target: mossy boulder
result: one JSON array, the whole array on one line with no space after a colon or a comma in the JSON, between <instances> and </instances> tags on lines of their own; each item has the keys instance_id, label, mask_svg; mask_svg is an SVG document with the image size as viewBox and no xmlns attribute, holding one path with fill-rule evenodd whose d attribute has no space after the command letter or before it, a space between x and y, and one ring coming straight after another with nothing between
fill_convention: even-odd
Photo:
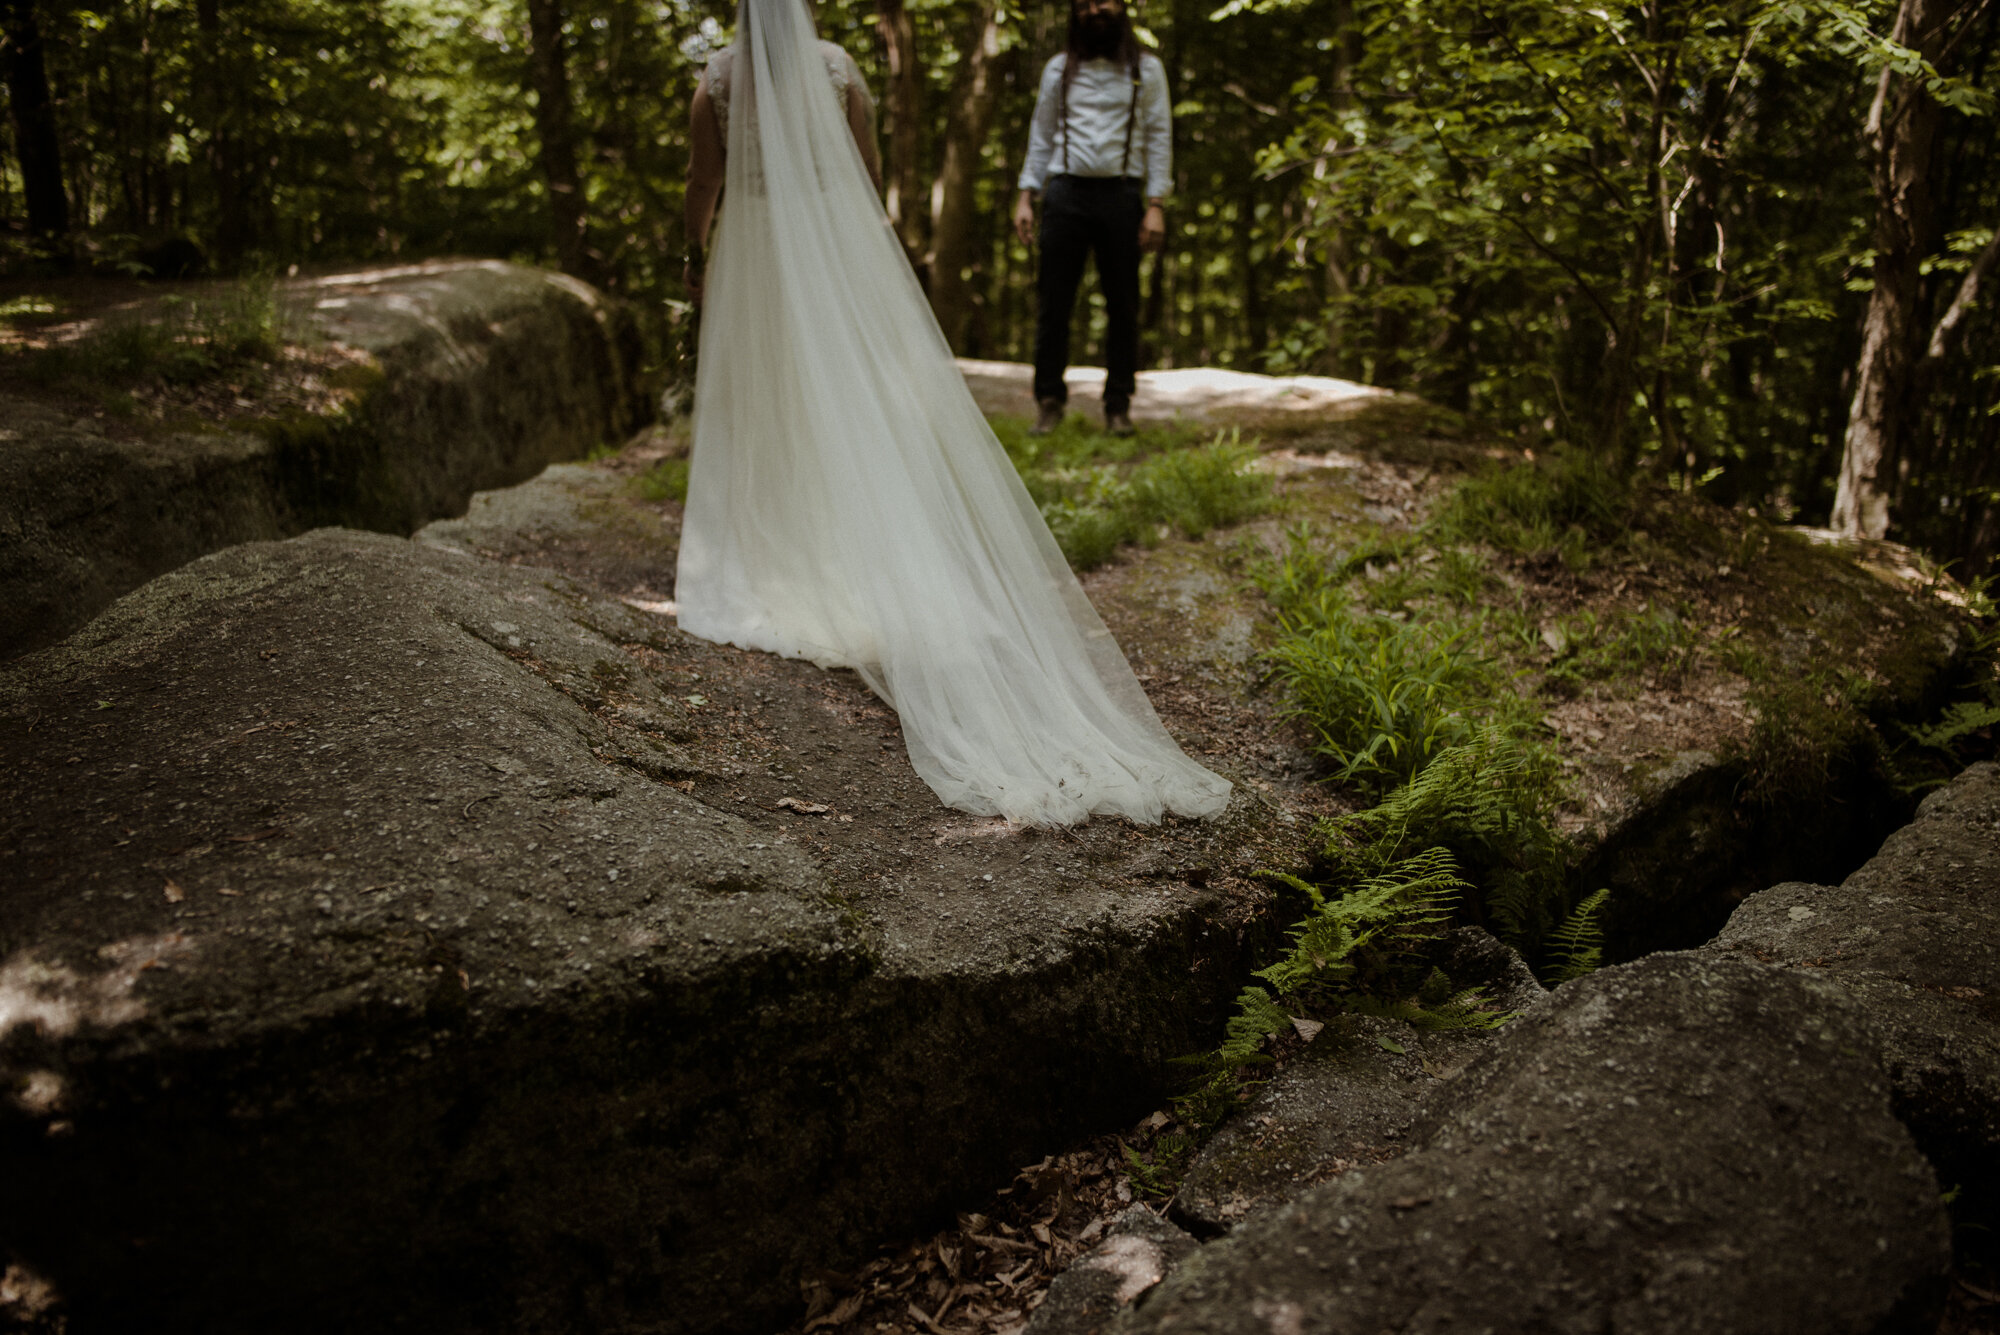
<instances>
[{"instance_id":1,"label":"mossy boulder","mask_svg":"<svg viewBox=\"0 0 2000 1335\"><path fill-rule=\"evenodd\" d=\"M555 460L578 457L607 440L622 440L647 414L635 329L628 315L589 288L556 274L494 262L460 261L341 273L297 281L282 293L312 338L330 340L350 356L325 410L232 418L227 425L175 423L144 431L14 391L0 396L0 659L53 641L144 580L233 543L284 536L329 523L407 534L431 519L462 512L474 491L524 481Z\"/></svg>"}]
</instances>

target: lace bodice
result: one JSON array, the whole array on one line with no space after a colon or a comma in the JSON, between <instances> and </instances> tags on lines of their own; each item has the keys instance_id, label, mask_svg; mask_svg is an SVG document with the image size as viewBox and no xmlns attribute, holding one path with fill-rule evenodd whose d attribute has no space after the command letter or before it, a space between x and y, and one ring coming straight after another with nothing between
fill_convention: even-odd
<instances>
[{"instance_id":1,"label":"lace bodice","mask_svg":"<svg viewBox=\"0 0 2000 1335\"><path fill-rule=\"evenodd\" d=\"M727 144L730 83L737 48L732 45L712 55L705 69L703 79L725 144ZM853 58L841 46L829 41L819 41L818 47L825 62L830 86L845 118L849 88L858 88L868 97L867 86Z\"/></svg>"}]
</instances>

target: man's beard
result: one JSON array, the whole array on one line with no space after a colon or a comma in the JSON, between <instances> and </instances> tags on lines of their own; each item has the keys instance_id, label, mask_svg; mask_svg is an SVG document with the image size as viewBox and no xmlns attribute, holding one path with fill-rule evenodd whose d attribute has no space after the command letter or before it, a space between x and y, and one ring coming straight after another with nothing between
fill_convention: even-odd
<instances>
[{"instance_id":1,"label":"man's beard","mask_svg":"<svg viewBox=\"0 0 2000 1335\"><path fill-rule=\"evenodd\" d=\"M1118 17L1105 14L1093 14L1083 20L1080 33L1082 49L1087 58L1109 58L1117 54L1123 33L1123 26Z\"/></svg>"}]
</instances>

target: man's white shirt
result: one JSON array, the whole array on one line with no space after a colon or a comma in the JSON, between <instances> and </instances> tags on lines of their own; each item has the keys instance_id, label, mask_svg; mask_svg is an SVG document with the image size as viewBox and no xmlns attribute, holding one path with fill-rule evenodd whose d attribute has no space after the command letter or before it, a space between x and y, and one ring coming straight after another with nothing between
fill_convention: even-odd
<instances>
[{"instance_id":1,"label":"man's white shirt","mask_svg":"<svg viewBox=\"0 0 2000 1335\"><path fill-rule=\"evenodd\" d=\"M1136 119L1130 128L1129 157L1126 153L1128 119L1133 115L1134 93L1129 69L1121 60L1091 59L1080 63L1067 94L1067 125L1062 124L1062 76L1067 54L1057 54L1045 67L1031 124L1028 152L1018 188L1040 192L1051 175L1062 173L1090 177L1120 176L1122 157L1125 175L1145 180L1145 198L1163 198L1171 188L1171 106L1165 68L1156 55L1141 53Z\"/></svg>"}]
</instances>

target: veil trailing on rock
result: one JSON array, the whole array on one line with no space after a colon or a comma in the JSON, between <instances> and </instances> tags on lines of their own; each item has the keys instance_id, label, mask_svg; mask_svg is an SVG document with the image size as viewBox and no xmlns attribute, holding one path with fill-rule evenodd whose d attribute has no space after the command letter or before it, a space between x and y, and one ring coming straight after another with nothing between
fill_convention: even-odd
<instances>
[{"instance_id":1,"label":"veil trailing on rock","mask_svg":"<svg viewBox=\"0 0 2000 1335\"><path fill-rule=\"evenodd\" d=\"M1033 824L1071 823L1099 813L1153 822L1165 811L1208 816L1225 806L1230 784L1187 758L1161 725L1122 654L1088 601L968 390L871 187L802 0L741 0L730 80L725 189L706 281L690 480L676 587L681 627L699 637L855 669L899 713L913 767L948 806Z\"/></svg>"}]
</instances>

